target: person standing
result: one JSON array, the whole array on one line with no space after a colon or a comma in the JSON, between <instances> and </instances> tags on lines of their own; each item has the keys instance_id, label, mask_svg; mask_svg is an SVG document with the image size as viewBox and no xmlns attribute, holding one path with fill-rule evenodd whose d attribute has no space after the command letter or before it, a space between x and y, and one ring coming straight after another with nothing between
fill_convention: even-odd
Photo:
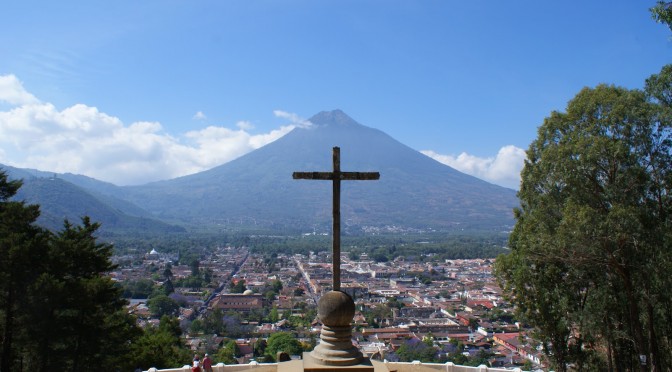
<instances>
[{"instance_id":1,"label":"person standing","mask_svg":"<svg viewBox=\"0 0 672 372\"><path fill-rule=\"evenodd\" d=\"M201 365L199 356L195 354L192 367L192 372L201 372L201 370L200 365Z\"/></svg>"},{"instance_id":2,"label":"person standing","mask_svg":"<svg viewBox=\"0 0 672 372\"><path fill-rule=\"evenodd\" d=\"M202 362L202 364L204 372L211 372L213 371L212 366L212 362L210 358L209 359L209 354L206 353L204 358Z\"/></svg>"}]
</instances>

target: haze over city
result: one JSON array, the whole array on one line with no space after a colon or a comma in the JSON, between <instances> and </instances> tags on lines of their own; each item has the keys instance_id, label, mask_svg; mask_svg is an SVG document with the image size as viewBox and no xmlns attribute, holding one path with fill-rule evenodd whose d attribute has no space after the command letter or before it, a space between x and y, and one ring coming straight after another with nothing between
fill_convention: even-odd
<instances>
[{"instance_id":1,"label":"haze over city","mask_svg":"<svg viewBox=\"0 0 672 372\"><path fill-rule=\"evenodd\" d=\"M647 8L655 4L625 1L512 2L319 2L141 2L124 1L107 4L29 1L4 4L0 43L0 163L20 167L82 174L120 185L139 184L199 172L227 162L279 138L298 126L312 125L305 119L323 110L341 109L360 123L384 131L405 144L463 172L506 187L517 188L526 149L546 116L553 110L561 110L581 88L606 83L637 89L668 60L672 46L666 28L652 21Z\"/></svg>"}]
</instances>

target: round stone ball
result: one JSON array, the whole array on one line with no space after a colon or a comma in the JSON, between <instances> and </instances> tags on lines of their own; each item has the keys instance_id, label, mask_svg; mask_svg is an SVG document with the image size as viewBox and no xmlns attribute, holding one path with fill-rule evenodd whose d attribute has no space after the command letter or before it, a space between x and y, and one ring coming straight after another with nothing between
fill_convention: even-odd
<instances>
[{"instance_id":1,"label":"round stone ball","mask_svg":"<svg viewBox=\"0 0 672 372\"><path fill-rule=\"evenodd\" d=\"M347 293L340 291L330 291L321 297L318 302L318 316L323 324L331 327L336 326L349 326L355 314L355 305L353 300Z\"/></svg>"}]
</instances>

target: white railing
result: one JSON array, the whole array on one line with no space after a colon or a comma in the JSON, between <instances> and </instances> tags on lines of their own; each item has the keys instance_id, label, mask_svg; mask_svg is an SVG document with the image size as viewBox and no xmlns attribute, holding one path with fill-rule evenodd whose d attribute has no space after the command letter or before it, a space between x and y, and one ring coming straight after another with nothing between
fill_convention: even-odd
<instances>
[{"instance_id":1,"label":"white railing","mask_svg":"<svg viewBox=\"0 0 672 372\"><path fill-rule=\"evenodd\" d=\"M226 365L222 363L213 366L213 372L234 372L243 371L266 372L277 372L277 363L265 363L261 364L256 362L252 362L248 364L238 364ZM167 369L163 369L159 370L155 368L151 368L146 372L191 372L191 366L185 364L182 368ZM203 371L202 367L200 371Z\"/></svg>"},{"instance_id":2,"label":"white railing","mask_svg":"<svg viewBox=\"0 0 672 372\"><path fill-rule=\"evenodd\" d=\"M522 372L520 368L511 369L499 368L493 368L482 365L475 367L456 365L451 362L448 362L444 364L436 363L423 363L419 361L414 361L409 363L393 362L389 362L385 361L384 364L388 366L387 370L392 370L400 372L421 371L433 370L437 371L454 372Z\"/></svg>"},{"instance_id":3,"label":"white railing","mask_svg":"<svg viewBox=\"0 0 672 372\"><path fill-rule=\"evenodd\" d=\"M395 362L379 362L373 361L374 364L383 363L387 369L400 372L421 371L426 371L430 370L450 372L523 372L520 368L511 369L499 368L493 368L482 365L477 367L473 367L458 365L448 362L444 364L436 363L423 363L418 361L414 361L409 363ZM243 371L266 372L276 372L278 368L278 363L266 363L260 364L256 362L252 362L249 364L229 365L225 365L221 363L213 366L213 372L232 372ZM186 365L181 368L156 370L156 368L151 368L146 372L191 372L191 366Z\"/></svg>"}]
</instances>

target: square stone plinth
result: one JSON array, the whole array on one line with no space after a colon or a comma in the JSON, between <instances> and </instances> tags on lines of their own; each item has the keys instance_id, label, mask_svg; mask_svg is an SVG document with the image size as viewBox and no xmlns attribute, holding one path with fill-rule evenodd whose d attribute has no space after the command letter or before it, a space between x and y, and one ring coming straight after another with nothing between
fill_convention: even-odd
<instances>
[{"instance_id":1,"label":"square stone plinth","mask_svg":"<svg viewBox=\"0 0 672 372\"><path fill-rule=\"evenodd\" d=\"M293 372L297 371L316 372L374 372L374 367L369 359L365 359L359 364L348 366L336 366L319 364L312 356L309 352L303 352L303 360L295 360L286 362L278 363L278 372Z\"/></svg>"}]
</instances>

